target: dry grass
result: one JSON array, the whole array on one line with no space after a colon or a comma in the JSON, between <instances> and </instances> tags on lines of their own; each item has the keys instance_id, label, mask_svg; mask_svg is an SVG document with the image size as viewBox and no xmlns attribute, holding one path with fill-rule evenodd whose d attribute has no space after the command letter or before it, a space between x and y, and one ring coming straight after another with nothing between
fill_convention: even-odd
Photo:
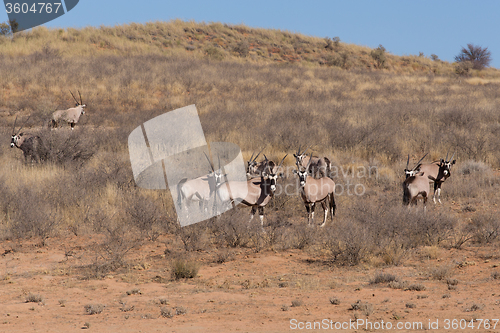
<instances>
[{"instance_id":1,"label":"dry grass","mask_svg":"<svg viewBox=\"0 0 500 333\"><path fill-rule=\"evenodd\" d=\"M41 238L69 232L79 235L94 233L101 235L95 247L95 261L86 267L85 276L101 278L111 270L122 267L131 248L145 240L154 242L160 234L173 233L185 251L200 251L223 247L283 250L292 248L315 251L337 264L350 265L378 262L388 265L400 265L419 247L451 246L459 231L479 244L497 241L499 220L480 209L498 204L496 193L500 184L495 169L500 166L500 84L498 71L494 69L475 73L468 79L457 77L451 64L416 56L396 57L388 54L384 69L375 69L369 48L341 43L328 49L324 39L274 30L253 29L243 26L173 21L97 28L51 30L41 27L0 40L0 197L0 238ZM154 116L190 104L196 103L207 141L229 141L241 146L245 158L264 147L267 156L274 160L309 144L313 152L329 157L339 170L374 167L378 172L372 177L357 177L355 172L340 173L335 180L338 184L358 183L365 188L364 196L339 195L336 200L339 209L334 221L321 230L305 227L305 210L298 197L277 197L265 210L266 235L261 233L255 223L248 227L248 209L234 210L215 220L182 229L178 228L170 193L147 191L135 187L127 152L127 136L135 127ZM443 207L429 208L427 215L402 209L400 187L406 156L410 154L413 160L429 151L429 160L443 158L448 150L456 152L457 164L452 170L452 176L443 186ZM49 160L41 165L24 165L21 151L7 146L16 114L23 120L30 116L24 130L40 134L50 148ZM87 109L73 133L63 129L51 132L46 130L47 119L53 110L74 105L68 89L81 90ZM452 200L467 208L459 212L451 208ZM289 174L282 184L294 184L295 178ZM474 211L472 220L461 216ZM221 255L216 261L223 262L228 259ZM427 256L438 257L437 250ZM340 66L335 56L343 57ZM289 157L284 165L293 165Z\"/></svg>"}]
</instances>

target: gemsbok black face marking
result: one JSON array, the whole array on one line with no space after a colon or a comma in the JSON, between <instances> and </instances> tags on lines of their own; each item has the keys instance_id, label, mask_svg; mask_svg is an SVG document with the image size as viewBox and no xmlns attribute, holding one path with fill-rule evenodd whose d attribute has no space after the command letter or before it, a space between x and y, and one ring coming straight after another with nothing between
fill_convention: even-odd
<instances>
[{"instance_id":1,"label":"gemsbok black face marking","mask_svg":"<svg viewBox=\"0 0 500 333\"><path fill-rule=\"evenodd\" d=\"M301 152L301 145L295 154L293 154L296 160L296 166L299 168L304 168L308 165L307 171L315 178L329 177L331 173L331 168L332 168L330 160L326 157L318 157L310 155L310 156L305 155L310 146L308 146L305 150Z\"/></svg>"},{"instance_id":2,"label":"gemsbok black face marking","mask_svg":"<svg viewBox=\"0 0 500 333\"><path fill-rule=\"evenodd\" d=\"M408 169L409 167L409 163L410 157L408 154L407 164L405 170L404 170L406 178L413 176L415 176L418 172L419 169L421 165L420 162L426 157L428 153L426 153L415 165L412 169Z\"/></svg>"},{"instance_id":3,"label":"gemsbok black face marking","mask_svg":"<svg viewBox=\"0 0 500 333\"><path fill-rule=\"evenodd\" d=\"M441 187L445 180L451 176L451 166L455 164L457 160L453 160L455 153L452 156L448 161L448 152L446 158L439 161L434 162L426 164L422 164L418 169L418 171L423 172L426 177L434 184L434 189L433 202L436 203L436 195L439 203L441 203L440 196L441 191Z\"/></svg>"},{"instance_id":4,"label":"gemsbok black face marking","mask_svg":"<svg viewBox=\"0 0 500 333\"><path fill-rule=\"evenodd\" d=\"M222 202L240 202L247 206L252 207L250 220L251 222L258 209L261 226L262 231L263 229L264 208L268 203L274 194L277 184L277 179L279 175L279 171L287 155L285 155L277 167L273 161L269 161L265 156L265 167L260 177L253 178L246 181L230 181L223 183L218 186L218 195Z\"/></svg>"},{"instance_id":5,"label":"gemsbok black face marking","mask_svg":"<svg viewBox=\"0 0 500 333\"><path fill-rule=\"evenodd\" d=\"M60 122L65 122L69 124L73 130L75 126L78 122L81 115L85 114L84 108L87 106L83 102L80 92L78 90L80 101L77 100L71 91L70 92L76 103L75 107L65 110L61 110L55 111L52 115L49 125L49 127L56 128L58 127Z\"/></svg>"},{"instance_id":6,"label":"gemsbok black face marking","mask_svg":"<svg viewBox=\"0 0 500 333\"><path fill-rule=\"evenodd\" d=\"M308 216L308 225L314 222L314 211L316 203L320 202L324 211L324 218L320 227L322 227L326 224L326 220L329 210L332 221L335 214L336 206L334 197L335 185L334 181L326 176L318 179L312 177L307 174L312 160L310 157L309 162L305 167L298 165L298 169L293 171L298 175L299 180L300 194L305 205ZM329 206L327 209L327 201Z\"/></svg>"},{"instance_id":7,"label":"gemsbok black face marking","mask_svg":"<svg viewBox=\"0 0 500 333\"><path fill-rule=\"evenodd\" d=\"M17 119L17 115L16 117L12 132L10 146L12 148L16 147L23 151L25 162L28 162L28 157L31 162L39 162L45 158L45 152L42 139L38 136L27 134L20 132L30 117L27 118L27 119L17 132L15 130Z\"/></svg>"}]
</instances>

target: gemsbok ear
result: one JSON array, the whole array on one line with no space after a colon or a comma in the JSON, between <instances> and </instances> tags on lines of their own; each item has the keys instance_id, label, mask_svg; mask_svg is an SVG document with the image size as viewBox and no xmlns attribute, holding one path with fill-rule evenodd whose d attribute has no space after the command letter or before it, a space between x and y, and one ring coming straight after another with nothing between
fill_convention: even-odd
<instances>
[{"instance_id":1,"label":"gemsbok ear","mask_svg":"<svg viewBox=\"0 0 500 333\"><path fill-rule=\"evenodd\" d=\"M453 160L451 163L451 165L454 165L456 162L456 160Z\"/></svg>"},{"instance_id":2,"label":"gemsbok ear","mask_svg":"<svg viewBox=\"0 0 500 333\"><path fill-rule=\"evenodd\" d=\"M294 169L292 172L294 173L292 174L297 174L298 172L298 171Z\"/></svg>"}]
</instances>

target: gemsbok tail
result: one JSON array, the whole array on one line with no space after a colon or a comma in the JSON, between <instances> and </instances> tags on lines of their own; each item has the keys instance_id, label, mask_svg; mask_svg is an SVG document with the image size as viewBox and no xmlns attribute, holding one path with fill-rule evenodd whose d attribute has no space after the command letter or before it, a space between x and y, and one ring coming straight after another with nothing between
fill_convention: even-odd
<instances>
[{"instance_id":1,"label":"gemsbok tail","mask_svg":"<svg viewBox=\"0 0 500 333\"><path fill-rule=\"evenodd\" d=\"M334 192L333 192L331 193L330 194L330 202L331 218L333 221L333 216L335 216L336 209L336 205L334 196Z\"/></svg>"},{"instance_id":2,"label":"gemsbok tail","mask_svg":"<svg viewBox=\"0 0 500 333\"><path fill-rule=\"evenodd\" d=\"M331 172L332 166L331 161L326 157L324 157L324 159L326 163L326 177L327 177L333 180L333 176Z\"/></svg>"},{"instance_id":3,"label":"gemsbok tail","mask_svg":"<svg viewBox=\"0 0 500 333\"><path fill-rule=\"evenodd\" d=\"M179 210L182 206L182 200L184 195L181 190L181 189L184 184L189 179L187 178L182 178L177 185L177 197Z\"/></svg>"},{"instance_id":4,"label":"gemsbok tail","mask_svg":"<svg viewBox=\"0 0 500 333\"><path fill-rule=\"evenodd\" d=\"M406 183L408 182L403 182L402 187L403 185L403 204L405 205L409 205L411 197L410 191L409 188L409 184Z\"/></svg>"}]
</instances>

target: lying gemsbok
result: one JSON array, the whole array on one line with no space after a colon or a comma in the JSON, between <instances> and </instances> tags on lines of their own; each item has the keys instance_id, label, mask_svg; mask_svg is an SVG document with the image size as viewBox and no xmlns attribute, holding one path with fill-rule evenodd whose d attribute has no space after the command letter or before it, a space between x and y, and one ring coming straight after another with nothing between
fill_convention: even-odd
<instances>
[{"instance_id":1,"label":"lying gemsbok","mask_svg":"<svg viewBox=\"0 0 500 333\"><path fill-rule=\"evenodd\" d=\"M58 110L53 113L51 119L49 123L49 127L56 128L58 127L60 122L65 122L70 124L72 131L77 122L78 123L80 116L85 113L84 108L87 106L83 102L80 92L78 90L80 101L77 100L70 90L70 92L76 103L75 107L64 110Z\"/></svg>"},{"instance_id":2,"label":"lying gemsbok","mask_svg":"<svg viewBox=\"0 0 500 333\"><path fill-rule=\"evenodd\" d=\"M310 148L308 147L302 152L300 152L301 148L300 145L297 153L292 155L296 158L296 164L299 169L308 166L307 169L314 178L330 177L331 168L331 164L330 160L326 157L321 157L312 156L312 154L309 156L306 155L306 151Z\"/></svg>"},{"instance_id":3,"label":"lying gemsbok","mask_svg":"<svg viewBox=\"0 0 500 333\"><path fill-rule=\"evenodd\" d=\"M304 167L300 166L297 170L292 171L297 174L299 178L300 194L304 202L308 216L308 225L314 222L314 212L316 203L320 202L324 211L324 218L320 228L325 225L329 209L332 221L335 214L336 206L334 197L335 185L333 180L325 176L318 179L310 177L308 177L308 172L312 159L309 159L308 164ZM327 210L327 205L329 206Z\"/></svg>"},{"instance_id":4,"label":"lying gemsbok","mask_svg":"<svg viewBox=\"0 0 500 333\"><path fill-rule=\"evenodd\" d=\"M434 191L433 200L436 204L436 194L437 192L438 202L441 203L440 196L442 183L451 176L450 167L456 163L456 160L453 160L455 153L452 156L448 161L448 152L446 158L439 161L436 161L429 164L423 164L416 170L419 172L423 172L426 177L434 184Z\"/></svg>"},{"instance_id":5,"label":"lying gemsbok","mask_svg":"<svg viewBox=\"0 0 500 333\"><path fill-rule=\"evenodd\" d=\"M23 151L25 162L27 162L29 157L31 161L40 162L40 160L44 158L44 148L42 140L39 136L21 133L22 129L26 123L28 121L29 117L19 129L16 133L15 128L17 120L17 115L16 117L12 131L10 147L12 148L16 147Z\"/></svg>"},{"instance_id":6,"label":"lying gemsbok","mask_svg":"<svg viewBox=\"0 0 500 333\"><path fill-rule=\"evenodd\" d=\"M409 154L408 156L407 165L405 171L406 178L402 185L403 187L403 204L408 205L416 205L419 197L421 196L423 198L424 210L426 209L426 204L430 189L429 181L425 173L418 170L421 166L420 162L425 158L426 154L416 164L412 169L408 169L409 165Z\"/></svg>"},{"instance_id":7,"label":"lying gemsbok","mask_svg":"<svg viewBox=\"0 0 500 333\"><path fill-rule=\"evenodd\" d=\"M222 202L240 202L247 206L252 207L250 221L252 220L257 210L258 210L262 230L263 228L264 208L269 202L273 196L276 189L277 180L281 166L287 155L285 155L278 166L272 161L265 160L266 165L260 177L261 178L255 178L245 181L230 181L218 185L218 194Z\"/></svg>"}]
</instances>

